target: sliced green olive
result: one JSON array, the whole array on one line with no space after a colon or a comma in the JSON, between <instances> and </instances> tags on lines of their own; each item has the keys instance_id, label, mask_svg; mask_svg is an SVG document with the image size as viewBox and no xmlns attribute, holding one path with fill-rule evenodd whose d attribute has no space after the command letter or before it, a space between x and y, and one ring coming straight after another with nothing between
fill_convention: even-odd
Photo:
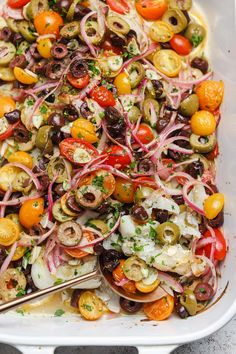
<instances>
[{"instance_id":1,"label":"sliced green olive","mask_svg":"<svg viewBox=\"0 0 236 354\"><path fill-rule=\"evenodd\" d=\"M141 111L140 110L137 106L134 106L129 110L128 115L129 120L133 123L137 122L141 115Z\"/></svg>"},{"instance_id":2,"label":"sliced green olive","mask_svg":"<svg viewBox=\"0 0 236 354\"><path fill-rule=\"evenodd\" d=\"M16 20L11 18L8 18L6 19L7 25L13 32L18 33L19 33L18 25L19 21Z\"/></svg>"},{"instance_id":3,"label":"sliced green olive","mask_svg":"<svg viewBox=\"0 0 236 354\"><path fill-rule=\"evenodd\" d=\"M30 43L26 42L28 41L24 41L20 43L18 48L17 50L17 54L25 54L25 53L28 49L30 47Z\"/></svg>"},{"instance_id":4,"label":"sliced green olive","mask_svg":"<svg viewBox=\"0 0 236 354\"><path fill-rule=\"evenodd\" d=\"M186 18L184 14L181 10L177 9L170 9L166 11L167 12L163 15L162 19L165 23L166 22L171 25L174 32L174 33L178 33L183 31L187 26L188 23Z\"/></svg>"},{"instance_id":5,"label":"sliced green olive","mask_svg":"<svg viewBox=\"0 0 236 354\"><path fill-rule=\"evenodd\" d=\"M21 151L31 151L35 146L36 136L37 134L35 130L33 131L31 131L31 136L29 141L25 143L18 143L19 149Z\"/></svg>"},{"instance_id":6,"label":"sliced green olive","mask_svg":"<svg viewBox=\"0 0 236 354\"><path fill-rule=\"evenodd\" d=\"M117 15L113 16L111 16L107 17L107 23L108 27L111 31L116 33L119 34L125 35L130 31L130 27L129 25L124 19Z\"/></svg>"},{"instance_id":7,"label":"sliced green olive","mask_svg":"<svg viewBox=\"0 0 236 354\"><path fill-rule=\"evenodd\" d=\"M80 30L79 22L75 21L68 23L62 27L62 29L60 31L61 36L67 39L71 39L76 37L79 34Z\"/></svg>"},{"instance_id":8,"label":"sliced green olive","mask_svg":"<svg viewBox=\"0 0 236 354\"><path fill-rule=\"evenodd\" d=\"M182 295L180 297L180 302L185 308L189 314L189 315L194 316L197 312L197 307L198 309L197 302L197 301L193 291L189 289L186 289Z\"/></svg>"},{"instance_id":9,"label":"sliced green olive","mask_svg":"<svg viewBox=\"0 0 236 354\"><path fill-rule=\"evenodd\" d=\"M4 67L0 67L0 80L8 82L11 82L15 80L15 76L14 75L13 70L7 67L6 68Z\"/></svg>"},{"instance_id":10,"label":"sliced green olive","mask_svg":"<svg viewBox=\"0 0 236 354\"><path fill-rule=\"evenodd\" d=\"M73 219L73 217L69 216L62 211L64 210L62 210L60 201L57 201L53 206L52 211L53 217L58 221L62 223L65 223L63 222L69 221Z\"/></svg>"},{"instance_id":11,"label":"sliced green olive","mask_svg":"<svg viewBox=\"0 0 236 354\"><path fill-rule=\"evenodd\" d=\"M2 55L0 59L0 65L3 66L4 66L10 63L10 62L14 57L16 53L16 49L14 45L12 43L8 42L0 41L0 53L2 53Z\"/></svg>"},{"instance_id":12,"label":"sliced green olive","mask_svg":"<svg viewBox=\"0 0 236 354\"><path fill-rule=\"evenodd\" d=\"M32 20L39 14L45 11L49 10L49 5L48 0L31 0L28 6L27 7L26 13L28 18Z\"/></svg>"},{"instance_id":13,"label":"sliced green olive","mask_svg":"<svg viewBox=\"0 0 236 354\"><path fill-rule=\"evenodd\" d=\"M97 219L92 219L90 220L89 221L89 226L97 230L103 234L107 234L109 231L109 229L107 225L103 220Z\"/></svg>"},{"instance_id":14,"label":"sliced green olive","mask_svg":"<svg viewBox=\"0 0 236 354\"><path fill-rule=\"evenodd\" d=\"M192 0L169 0L169 7L172 9L179 9L183 11L189 11L191 9L192 5Z\"/></svg>"},{"instance_id":15,"label":"sliced green olive","mask_svg":"<svg viewBox=\"0 0 236 354\"><path fill-rule=\"evenodd\" d=\"M129 41L127 45L127 52L134 56L139 55L140 53L139 46L135 38L133 38L130 40Z\"/></svg>"},{"instance_id":16,"label":"sliced green olive","mask_svg":"<svg viewBox=\"0 0 236 354\"><path fill-rule=\"evenodd\" d=\"M47 143L50 138L50 134L52 127L47 125L40 127L37 133L36 140L35 144L37 145L35 146L41 150L44 150Z\"/></svg>"},{"instance_id":17,"label":"sliced green olive","mask_svg":"<svg viewBox=\"0 0 236 354\"><path fill-rule=\"evenodd\" d=\"M192 94L186 98L181 102L180 109L180 113L185 116L190 117L195 113L198 111L199 107L199 100L197 95L196 94Z\"/></svg>"},{"instance_id":18,"label":"sliced green olive","mask_svg":"<svg viewBox=\"0 0 236 354\"><path fill-rule=\"evenodd\" d=\"M187 37L192 43L194 47L197 47L204 39L206 35L206 29L201 25L193 22L189 24L186 31L185 32L185 37Z\"/></svg>"},{"instance_id":19,"label":"sliced green olive","mask_svg":"<svg viewBox=\"0 0 236 354\"><path fill-rule=\"evenodd\" d=\"M90 42L90 43L95 44L95 45L100 43L102 39L102 38L99 32L99 27L97 22L93 20L89 20L91 21L87 21L85 25L85 30ZM80 35L81 40L83 40L83 38L81 34Z\"/></svg>"},{"instance_id":20,"label":"sliced green olive","mask_svg":"<svg viewBox=\"0 0 236 354\"><path fill-rule=\"evenodd\" d=\"M129 258L124 262L123 269L125 276L130 280L136 281L140 281L148 276L148 271L149 273L148 267L144 261L140 259L135 256Z\"/></svg>"},{"instance_id":21,"label":"sliced green olive","mask_svg":"<svg viewBox=\"0 0 236 354\"><path fill-rule=\"evenodd\" d=\"M70 163L62 158L60 157L55 157L51 159L47 167L47 171L48 175L51 180L55 177L54 176L58 174L58 177L55 182L58 183L62 183L68 178L67 173L67 168L70 172L72 171L72 167Z\"/></svg>"},{"instance_id":22,"label":"sliced green olive","mask_svg":"<svg viewBox=\"0 0 236 354\"><path fill-rule=\"evenodd\" d=\"M153 127L155 127L158 119L160 108L160 107L159 103L155 100L151 98L148 98L144 100L143 106L143 110L144 120L148 123Z\"/></svg>"},{"instance_id":23,"label":"sliced green olive","mask_svg":"<svg viewBox=\"0 0 236 354\"><path fill-rule=\"evenodd\" d=\"M32 187L32 183L30 183L30 177L26 172L22 171L17 174L12 183L12 186L15 191L17 191L25 193L29 192Z\"/></svg>"},{"instance_id":24,"label":"sliced green olive","mask_svg":"<svg viewBox=\"0 0 236 354\"><path fill-rule=\"evenodd\" d=\"M20 34L28 41L30 42L34 42L36 38L35 33L34 35L35 30L31 22L24 20L23 20L19 22L18 26Z\"/></svg>"},{"instance_id":25,"label":"sliced green olive","mask_svg":"<svg viewBox=\"0 0 236 354\"><path fill-rule=\"evenodd\" d=\"M213 150L216 144L216 138L215 134L214 134L204 137L195 134L191 134L190 139L190 143L194 151L198 153L208 153Z\"/></svg>"},{"instance_id":26,"label":"sliced green olive","mask_svg":"<svg viewBox=\"0 0 236 354\"><path fill-rule=\"evenodd\" d=\"M82 0L76 0L72 1L72 2L68 10L66 17L67 21L72 21L74 17L75 9L76 5Z\"/></svg>"},{"instance_id":27,"label":"sliced green olive","mask_svg":"<svg viewBox=\"0 0 236 354\"><path fill-rule=\"evenodd\" d=\"M179 226L171 222L166 222L159 225L158 225L157 229L157 233L158 241L163 244L166 244L173 245L177 243L179 239L180 233L180 231Z\"/></svg>"},{"instance_id":28,"label":"sliced green olive","mask_svg":"<svg viewBox=\"0 0 236 354\"><path fill-rule=\"evenodd\" d=\"M103 201L103 196L102 192L98 189L91 185L83 185L85 186L81 186L76 192L76 200L78 204L82 207L90 209L95 209L101 205Z\"/></svg>"},{"instance_id":29,"label":"sliced green olive","mask_svg":"<svg viewBox=\"0 0 236 354\"><path fill-rule=\"evenodd\" d=\"M131 84L131 88L136 88L143 79L145 76L145 71L142 64L138 62L134 62L127 67L127 71L129 75L129 80Z\"/></svg>"},{"instance_id":30,"label":"sliced green olive","mask_svg":"<svg viewBox=\"0 0 236 354\"><path fill-rule=\"evenodd\" d=\"M135 195L135 202L139 203L143 201L149 197L151 196L151 194L155 191L152 188L143 186L144 187L140 187L136 190Z\"/></svg>"}]
</instances>

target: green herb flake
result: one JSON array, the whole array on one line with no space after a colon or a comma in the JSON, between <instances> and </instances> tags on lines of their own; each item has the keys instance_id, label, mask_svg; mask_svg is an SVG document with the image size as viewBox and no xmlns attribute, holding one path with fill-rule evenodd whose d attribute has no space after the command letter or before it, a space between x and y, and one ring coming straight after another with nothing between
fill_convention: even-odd
<instances>
[{"instance_id":1,"label":"green herb flake","mask_svg":"<svg viewBox=\"0 0 236 354\"><path fill-rule=\"evenodd\" d=\"M54 285L58 285L64 282L63 281L61 278L60 278L56 279L56 281L54 283Z\"/></svg>"},{"instance_id":2,"label":"green herb flake","mask_svg":"<svg viewBox=\"0 0 236 354\"><path fill-rule=\"evenodd\" d=\"M198 45L202 42L203 38L203 37L197 34L193 34L191 38L191 41L193 45L195 48L199 46Z\"/></svg>"},{"instance_id":3,"label":"green herb flake","mask_svg":"<svg viewBox=\"0 0 236 354\"><path fill-rule=\"evenodd\" d=\"M22 288L18 287L20 288L17 288L18 292L16 295L16 297L20 297L25 295L26 293L26 291Z\"/></svg>"},{"instance_id":4,"label":"green herb flake","mask_svg":"<svg viewBox=\"0 0 236 354\"><path fill-rule=\"evenodd\" d=\"M62 309L57 309L54 314L55 317L60 317L64 315L65 313L66 312Z\"/></svg>"},{"instance_id":5,"label":"green herb flake","mask_svg":"<svg viewBox=\"0 0 236 354\"><path fill-rule=\"evenodd\" d=\"M82 307L88 311L90 312L94 309L93 308L91 305L87 304L83 304L83 306Z\"/></svg>"},{"instance_id":6,"label":"green herb flake","mask_svg":"<svg viewBox=\"0 0 236 354\"><path fill-rule=\"evenodd\" d=\"M23 317L24 315L24 310L20 309L17 309L16 312L17 313L22 315Z\"/></svg>"}]
</instances>

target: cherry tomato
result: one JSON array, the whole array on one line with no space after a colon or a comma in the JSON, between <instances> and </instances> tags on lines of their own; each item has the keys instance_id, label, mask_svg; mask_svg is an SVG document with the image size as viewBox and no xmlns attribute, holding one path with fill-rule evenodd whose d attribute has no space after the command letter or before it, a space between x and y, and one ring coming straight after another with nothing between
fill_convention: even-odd
<instances>
[{"instance_id":1,"label":"cherry tomato","mask_svg":"<svg viewBox=\"0 0 236 354\"><path fill-rule=\"evenodd\" d=\"M81 249L78 249L64 248L64 251L69 255L74 258L75 258L79 259L84 257L88 255L89 255L89 253ZM94 232L88 231L83 231L83 237L85 237L86 238L88 242L94 241L95 237L93 233Z\"/></svg>"},{"instance_id":2,"label":"cherry tomato","mask_svg":"<svg viewBox=\"0 0 236 354\"><path fill-rule=\"evenodd\" d=\"M44 210L44 199L42 198L39 198L30 200L24 202L21 207L19 213L19 219L21 224L26 228L30 228L35 225L39 223L42 217Z\"/></svg>"},{"instance_id":3,"label":"cherry tomato","mask_svg":"<svg viewBox=\"0 0 236 354\"><path fill-rule=\"evenodd\" d=\"M127 1L123 0L106 0L106 2L110 7L112 10L120 14L124 14L129 13L129 11L130 9L128 4Z\"/></svg>"},{"instance_id":4,"label":"cherry tomato","mask_svg":"<svg viewBox=\"0 0 236 354\"><path fill-rule=\"evenodd\" d=\"M98 187L101 191L102 192L105 199L111 196L113 193L115 189L116 182L114 176L109 172L105 170L101 169L96 171L95 171L86 175L80 179L79 183L79 187L83 185L94 185Z\"/></svg>"},{"instance_id":5,"label":"cherry tomato","mask_svg":"<svg viewBox=\"0 0 236 354\"><path fill-rule=\"evenodd\" d=\"M26 152L22 151L16 151L9 156L8 161L9 162L16 162L20 163L24 165L30 169L32 169L33 165L33 159L31 155Z\"/></svg>"},{"instance_id":6,"label":"cherry tomato","mask_svg":"<svg viewBox=\"0 0 236 354\"><path fill-rule=\"evenodd\" d=\"M211 80L207 80L199 84L196 89L196 94L198 95L200 107L202 110L206 110L212 112L214 112L221 105L224 95L224 83L221 81L219 82Z\"/></svg>"},{"instance_id":7,"label":"cherry tomato","mask_svg":"<svg viewBox=\"0 0 236 354\"><path fill-rule=\"evenodd\" d=\"M189 55L192 50L192 45L190 41L185 37L181 35L177 34L175 34L173 38L170 40L170 44L173 49L180 55L187 56L185 55Z\"/></svg>"},{"instance_id":8,"label":"cherry tomato","mask_svg":"<svg viewBox=\"0 0 236 354\"><path fill-rule=\"evenodd\" d=\"M100 87L98 87L94 88L90 94L91 98L95 100L100 106L105 107L111 106L115 106L116 102L114 97L112 93L106 87L102 86Z\"/></svg>"},{"instance_id":9,"label":"cherry tomato","mask_svg":"<svg viewBox=\"0 0 236 354\"><path fill-rule=\"evenodd\" d=\"M85 141L92 144L96 143L98 140L98 138L96 134L95 128L92 122L91 122L84 118L78 118L78 119L74 121L72 126L71 129L71 134L73 138L80 138Z\"/></svg>"},{"instance_id":10,"label":"cherry tomato","mask_svg":"<svg viewBox=\"0 0 236 354\"><path fill-rule=\"evenodd\" d=\"M81 294L79 298L78 303L79 310L82 316L87 320L91 321L98 320L103 314L103 303L102 301L94 292L90 291L86 291Z\"/></svg>"},{"instance_id":11,"label":"cherry tomato","mask_svg":"<svg viewBox=\"0 0 236 354\"><path fill-rule=\"evenodd\" d=\"M106 164L107 164L114 167L123 168L128 166L131 162L130 158L126 151L121 147L117 145L113 145L108 148L106 152L108 155L108 159L106 160Z\"/></svg>"},{"instance_id":12,"label":"cherry tomato","mask_svg":"<svg viewBox=\"0 0 236 354\"><path fill-rule=\"evenodd\" d=\"M34 25L36 30L40 35L49 34L54 34L58 37L59 35L60 27L63 26L63 20L61 16L56 12L52 11L44 11L37 15L34 19Z\"/></svg>"},{"instance_id":13,"label":"cherry tomato","mask_svg":"<svg viewBox=\"0 0 236 354\"><path fill-rule=\"evenodd\" d=\"M161 165L159 169L158 168L158 173L161 179L166 180L174 171L175 162L172 159L164 158L161 160L163 167Z\"/></svg>"},{"instance_id":14,"label":"cherry tomato","mask_svg":"<svg viewBox=\"0 0 236 354\"><path fill-rule=\"evenodd\" d=\"M122 203L133 203L134 199L135 191L135 187L133 183L126 180L122 178L118 177L116 179L116 184L115 189L113 195L115 198L116 199Z\"/></svg>"},{"instance_id":15,"label":"cherry tomato","mask_svg":"<svg viewBox=\"0 0 236 354\"><path fill-rule=\"evenodd\" d=\"M75 88L82 89L87 86L90 80L90 76L88 74L81 78L77 78L75 77L70 73L67 74L67 79L71 85L75 87Z\"/></svg>"},{"instance_id":16,"label":"cherry tomato","mask_svg":"<svg viewBox=\"0 0 236 354\"><path fill-rule=\"evenodd\" d=\"M67 138L62 141L59 146L61 155L65 156L70 162L82 165L87 163L91 161L94 157L98 156L98 152L95 147L91 144L83 140L79 139L71 138Z\"/></svg>"},{"instance_id":17,"label":"cherry tomato","mask_svg":"<svg viewBox=\"0 0 236 354\"><path fill-rule=\"evenodd\" d=\"M36 83L38 80L38 76L34 73L29 71L25 71L25 70L19 67L15 66L13 70L15 77L18 81L24 84L26 84L28 85Z\"/></svg>"},{"instance_id":18,"label":"cherry tomato","mask_svg":"<svg viewBox=\"0 0 236 354\"><path fill-rule=\"evenodd\" d=\"M191 121L191 128L193 133L197 135L203 136L207 136L210 135L214 133L216 129L216 121L214 116L211 112L203 110L197 112L192 116Z\"/></svg>"},{"instance_id":19,"label":"cherry tomato","mask_svg":"<svg viewBox=\"0 0 236 354\"><path fill-rule=\"evenodd\" d=\"M166 0L136 0L135 3L136 9L141 16L147 20L151 20L153 21L157 20L162 17L162 16L166 11L168 8L168 1Z\"/></svg>"},{"instance_id":20,"label":"cherry tomato","mask_svg":"<svg viewBox=\"0 0 236 354\"><path fill-rule=\"evenodd\" d=\"M215 193L210 196L204 201L204 208L205 216L209 219L211 220L215 218L220 212L223 209L224 205L224 194L220 193Z\"/></svg>"},{"instance_id":21,"label":"cherry tomato","mask_svg":"<svg viewBox=\"0 0 236 354\"><path fill-rule=\"evenodd\" d=\"M21 8L26 5L26 4L30 2L30 0L8 0L7 3L9 6L10 7L15 9L20 8Z\"/></svg>"},{"instance_id":22,"label":"cherry tomato","mask_svg":"<svg viewBox=\"0 0 236 354\"><path fill-rule=\"evenodd\" d=\"M158 279L156 280L151 284L148 284L148 285L143 282L143 280L136 282L135 283L137 290L143 293L148 293L152 292L159 286L160 282L160 280Z\"/></svg>"},{"instance_id":23,"label":"cherry tomato","mask_svg":"<svg viewBox=\"0 0 236 354\"><path fill-rule=\"evenodd\" d=\"M170 316L174 309L174 298L170 295L168 294L167 296L160 299L154 302L144 304L144 312L148 318L152 320L159 321L167 319Z\"/></svg>"},{"instance_id":24,"label":"cherry tomato","mask_svg":"<svg viewBox=\"0 0 236 354\"><path fill-rule=\"evenodd\" d=\"M5 113L8 113L14 110L16 106L15 102L11 97L5 96L0 96L0 117L3 117Z\"/></svg>"},{"instance_id":25,"label":"cherry tomato","mask_svg":"<svg viewBox=\"0 0 236 354\"><path fill-rule=\"evenodd\" d=\"M114 269L112 273L113 277L114 280L119 283L120 282L125 279L126 279L126 277L124 273L123 268L125 261L124 259L121 259L119 265ZM131 280L130 279L127 283L122 286L123 289L130 293L135 293L136 291L136 289L135 282Z\"/></svg>"},{"instance_id":26,"label":"cherry tomato","mask_svg":"<svg viewBox=\"0 0 236 354\"><path fill-rule=\"evenodd\" d=\"M19 227L16 223L9 219L5 218L0 218L0 245L3 246L9 246L11 245L18 239L19 235Z\"/></svg>"},{"instance_id":27,"label":"cherry tomato","mask_svg":"<svg viewBox=\"0 0 236 354\"><path fill-rule=\"evenodd\" d=\"M1 134L0 135L0 141L4 140L11 136L12 136L14 130L20 123L20 121L14 124L9 125L9 126L6 132L5 132Z\"/></svg>"},{"instance_id":28,"label":"cherry tomato","mask_svg":"<svg viewBox=\"0 0 236 354\"><path fill-rule=\"evenodd\" d=\"M174 77L178 75L182 67L182 63L181 58L175 51L167 49L163 50L156 51L153 57L153 63L157 70L161 71L161 72L169 77Z\"/></svg>"},{"instance_id":29,"label":"cherry tomato","mask_svg":"<svg viewBox=\"0 0 236 354\"><path fill-rule=\"evenodd\" d=\"M39 40L37 44L37 49L39 53L42 57L47 59L52 57L51 50L53 44L49 38L45 38L40 40Z\"/></svg>"},{"instance_id":30,"label":"cherry tomato","mask_svg":"<svg viewBox=\"0 0 236 354\"><path fill-rule=\"evenodd\" d=\"M209 153L205 155L207 159L213 161L219 154L219 145L220 144L216 143L215 148Z\"/></svg>"},{"instance_id":31,"label":"cherry tomato","mask_svg":"<svg viewBox=\"0 0 236 354\"><path fill-rule=\"evenodd\" d=\"M130 94L131 92L131 84L129 79L129 75L125 72L124 72L122 73L121 73L116 77L114 81L114 85L115 85L118 91L118 94L121 95Z\"/></svg>"},{"instance_id":32,"label":"cherry tomato","mask_svg":"<svg viewBox=\"0 0 236 354\"><path fill-rule=\"evenodd\" d=\"M152 130L150 126L142 123L139 127L137 132L136 135L140 141L144 144L148 144L149 143L154 139L154 135Z\"/></svg>"},{"instance_id":33,"label":"cherry tomato","mask_svg":"<svg viewBox=\"0 0 236 354\"><path fill-rule=\"evenodd\" d=\"M220 230L221 229L214 229L214 230L216 237L216 242L214 256L215 260L222 261L225 257L227 252L227 248L226 241L224 237L224 236ZM204 247L197 250L196 253L198 255L204 255L210 258L211 250L211 244L209 244ZM203 239L206 238L212 237L210 231L206 231L203 236Z\"/></svg>"},{"instance_id":34,"label":"cherry tomato","mask_svg":"<svg viewBox=\"0 0 236 354\"><path fill-rule=\"evenodd\" d=\"M101 46L102 49L106 52L111 52L118 55L122 54L122 50L119 47L113 46L109 40L105 40Z\"/></svg>"}]
</instances>

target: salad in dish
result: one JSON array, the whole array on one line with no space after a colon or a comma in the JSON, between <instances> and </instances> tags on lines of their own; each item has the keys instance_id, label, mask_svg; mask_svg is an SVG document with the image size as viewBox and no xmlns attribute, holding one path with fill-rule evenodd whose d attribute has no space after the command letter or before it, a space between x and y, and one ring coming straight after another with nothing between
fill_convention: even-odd
<instances>
[{"instance_id":1,"label":"salad in dish","mask_svg":"<svg viewBox=\"0 0 236 354\"><path fill-rule=\"evenodd\" d=\"M226 257L227 245L222 228L224 220L224 195L218 191L215 179L215 160L220 152L216 132L221 117L220 108L224 94L224 82L214 80L212 70L206 57L207 27L194 8L191 0L102 0L8 0L1 10L0 25L0 276L0 301L4 302L93 271L99 256L106 271L111 273L114 283L128 294L159 292L159 300L143 304L118 297L100 278L61 293L61 303L81 314L85 320L97 320L107 313L128 314L143 312L149 320L165 320L175 312L182 318L193 316L206 309L217 291L217 279L220 274L219 264ZM59 308L54 314L59 317L65 313Z\"/></svg>"}]
</instances>

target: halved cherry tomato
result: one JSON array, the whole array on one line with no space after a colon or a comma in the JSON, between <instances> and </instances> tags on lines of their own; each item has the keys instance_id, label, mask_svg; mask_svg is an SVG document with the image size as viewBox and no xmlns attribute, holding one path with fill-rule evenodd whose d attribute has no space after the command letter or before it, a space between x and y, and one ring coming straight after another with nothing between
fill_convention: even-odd
<instances>
[{"instance_id":1,"label":"halved cherry tomato","mask_svg":"<svg viewBox=\"0 0 236 354\"><path fill-rule=\"evenodd\" d=\"M173 312L174 306L174 298L170 295L168 294L167 296L160 299L154 302L144 304L144 312L149 319L159 321L167 319L171 314Z\"/></svg>"},{"instance_id":2,"label":"halved cherry tomato","mask_svg":"<svg viewBox=\"0 0 236 354\"><path fill-rule=\"evenodd\" d=\"M14 130L20 123L20 121L14 124L9 125L9 126L6 132L2 134L0 134L0 141L4 140L11 136L12 136Z\"/></svg>"},{"instance_id":3,"label":"halved cherry tomato","mask_svg":"<svg viewBox=\"0 0 236 354\"><path fill-rule=\"evenodd\" d=\"M121 259L119 265L113 270L112 274L114 281L119 283L120 282L125 279L127 279L123 271L123 268L125 261L124 259ZM127 283L122 286L123 289L130 293L135 293L136 291L136 289L135 282L130 280Z\"/></svg>"},{"instance_id":4,"label":"halved cherry tomato","mask_svg":"<svg viewBox=\"0 0 236 354\"><path fill-rule=\"evenodd\" d=\"M124 0L106 0L106 2L110 7L112 10L120 14L124 14L129 13L130 8L129 7L128 3Z\"/></svg>"},{"instance_id":5,"label":"halved cherry tomato","mask_svg":"<svg viewBox=\"0 0 236 354\"><path fill-rule=\"evenodd\" d=\"M32 169L33 165L33 159L31 155L24 151L17 151L13 153L8 157L8 162L16 162L20 163L24 165L30 169Z\"/></svg>"},{"instance_id":6,"label":"halved cherry tomato","mask_svg":"<svg viewBox=\"0 0 236 354\"><path fill-rule=\"evenodd\" d=\"M79 259L84 257L88 255L89 255L89 253L81 249L76 249L64 248L64 251L69 255L74 258L75 258ZM87 241L90 242L94 240L95 238L93 232L89 231L85 230L87 231L83 231L83 236L86 237Z\"/></svg>"},{"instance_id":7,"label":"halved cherry tomato","mask_svg":"<svg viewBox=\"0 0 236 354\"><path fill-rule=\"evenodd\" d=\"M100 189L104 196L104 198L107 198L112 195L115 189L116 181L112 173L102 169L98 170L88 174L80 179L78 186L87 185L93 185Z\"/></svg>"},{"instance_id":8,"label":"halved cherry tomato","mask_svg":"<svg viewBox=\"0 0 236 354\"><path fill-rule=\"evenodd\" d=\"M29 70L25 69L25 70L19 67L15 66L13 70L15 77L18 81L24 84L29 85L33 84L38 82L38 77L36 74Z\"/></svg>"},{"instance_id":9,"label":"halved cherry tomato","mask_svg":"<svg viewBox=\"0 0 236 354\"><path fill-rule=\"evenodd\" d=\"M36 199L28 200L23 203L20 209L19 214L19 218L21 225L22 225L26 228L30 228L35 225L39 223L42 217L44 210L44 199L42 198L38 198Z\"/></svg>"},{"instance_id":10,"label":"halved cherry tomato","mask_svg":"<svg viewBox=\"0 0 236 354\"><path fill-rule=\"evenodd\" d=\"M173 49L180 55L186 56L187 55L192 51L192 45L190 41L185 37L181 35L177 34L175 34L173 38L170 40L170 44Z\"/></svg>"},{"instance_id":11,"label":"halved cherry tomato","mask_svg":"<svg viewBox=\"0 0 236 354\"><path fill-rule=\"evenodd\" d=\"M95 147L91 144L81 139L67 138L62 141L59 145L60 149L60 153L68 159L69 161L73 163L82 165L87 163L91 161L93 157L94 157L98 156L98 152Z\"/></svg>"},{"instance_id":12,"label":"halved cherry tomato","mask_svg":"<svg viewBox=\"0 0 236 354\"><path fill-rule=\"evenodd\" d=\"M53 45L51 40L49 39L51 38L44 38L40 40L39 40L37 44L37 49L40 55L44 58L48 59L52 57L51 50L51 49Z\"/></svg>"},{"instance_id":13,"label":"halved cherry tomato","mask_svg":"<svg viewBox=\"0 0 236 354\"><path fill-rule=\"evenodd\" d=\"M115 106L116 102L114 97L112 93L106 87L102 86L100 87L98 87L94 88L90 94L91 98L95 100L100 106L105 107L111 106Z\"/></svg>"},{"instance_id":14,"label":"halved cherry tomato","mask_svg":"<svg viewBox=\"0 0 236 354\"><path fill-rule=\"evenodd\" d=\"M135 192L140 186L145 187L156 188L156 184L154 178L148 177L139 177L135 179L134 184Z\"/></svg>"},{"instance_id":15,"label":"halved cherry tomato","mask_svg":"<svg viewBox=\"0 0 236 354\"><path fill-rule=\"evenodd\" d=\"M139 127L137 132L136 135L140 141L144 144L148 144L149 143L154 139L154 135L152 130L150 126L142 123Z\"/></svg>"},{"instance_id":16,"label":"halved cherry tomato","mask_svg":"<svg viewBox=\"0 0 236 354\"><path fill-rule=\"evenodd\" d=\"M135 194L135 188L133 183L126 180L122 178L118 177L116 178L116 182L115 189L113 195L115 198L116 199L122 203L133 203Z\"/></svg>"},{"instance_id":17,"label":"halved cherry tomato","mask_svg":"<svg viewBox=\"0 0 236 354\"><path fill-rule=\"evenodd\" d=\"M101 48L105 51L104 56L106 52L111 52L118 55L122 54L122 50L119 47L113 46L109 40L105 40L101 46Z\"/></svg>"},{"instance_id":18,"label":"halved cherry tomato","mask_svg":"<svg viewBox=\"0 0 236 354\"><path fill-rule=\"evenodd\" d=\"M157 20L162 17L162 16L166 11L168 8L168 1L166 0L136 0L135 3L136 9L141 16L147 20L151 20L153 21Z\"/></svg>"},{"instance_id":19,"label":"halved cherry tomato","mask_svg":"<svg viewBox=\"0 0 236 354\"><path fill-rule=\"evenodd\" d=\"M75 77L70 73L67 74L67 79L71 85L75 87L75 88L82 89L87 86L90 80L90 76L88 74L81 78L77 78Z\"/></svg>"},{"instance_id":20,"label":"halved cherry tomato","mask_svg":"<svg viewBox=\"0 0 236 354\"><path fill-rule=\"evenodd\" d=\"M15 9L20 8L21 8L26 5L26 4L30 2L30 0L8 0L7 3L9 6L10 7Z\"/></svg>"},{"instance_id":21,"label":"halved cherry tomato","mask_svg":"<svg viewBox=\"0 0 236 354\"><path fill-rule=\"evenodd\" d=\"M214 230L216 237L216 242L214 256L215 260L222 261L225 257L227 252L227 248L226 241L224 237L224 236L220 230L221 229L214 229ZM204 255L209 258L210 258L211 250L211 244L209 244L204 247L197 250L196 253L198 255ZM206 231L203 236L203 239L206 238L212 237L210 231Z\"/></svg>"},{"instance_id":22,"label":"halved cherry tomato","mask_svg":"<svg viewBox=\"0 0 236 354\"><path fill-rule=\"evenodd\" d=\"M129 76L126 72L122 72L115 78L114 83L114 84L116 87L119 95L123 95L130 94L132 90L131 85L129 78Z\"/></svg>"},{"instance_id":23,"label":"halved cherry tomato","mask_svg":"<svg viewBox=\"0 0 236 354\"><path fill-rule=\"evenodd\" d=\"M14 100L10 97L6 96L0 96L0 117L3 117L5 113L8 113L16 109L16 104Z\"/></svg>"},{"instance_id":24,"label":"halved cherry tomato","mask_svg":"<svg viewBox=\"0 0 236 354\"><path fill-rule=\"evenodd\" d=\"M128 166L131 162L129 155L128 155L126 150L121 147L117 145L112 145L114 146L110 146L106 151L106 152L108 155L108 159L106 160L106 164L107 164L114 167L123 168Z\"/></svg>"},{"instance_id":25,"label":"halved cherry tomato","mask_svg":"<svg viewBox=\"0 0 236 354\"><path fill-rule=\"evenodd\" d=\"M36 30L40 35L49 34L54 34L57 36L59 36L60 27L63 26L63 20L61 16L56 12L52 11L44 11L37 15L34 19L34 25Z\"/></svg>"},{"instance_id":26,"label":"halved cherry tomato","mask_svg":"<svg viewBox=\"0 0 236 354\"><path fill-rule=\"evenodd\" d=\"M92 122L84 118L77 118L73 123L71 129L71 136L74 138L80 138L85 141L92 144L96 143L98 140L98 136L97 138L95 127Z\"/></svg>"},{"instance_id":27,"label":"halved cherry tomato","mask_svg":"<svg viewBox=\"0 0 236 354\"><path fill-rule=\"evenodd\" d=\"M0 218L0 245L3 246L9 246L11 245L18 239L19 235L19 227L16 223L9 219L5 218Z\"/></svg>"},{"instance_id":28,"label":"halved cherry tomato","mask_svg":"<svg viewBox=\"0 0 236 354\"><path fill-rule=\"evenodd\" d=\"M218 214L220 213L224 206L224 194L220 193L215 193L211 195L207 197L207 198L204 202L204 209L205 215L208 219L212 220L217 217Z\"/></svg>"}]
</instances>

